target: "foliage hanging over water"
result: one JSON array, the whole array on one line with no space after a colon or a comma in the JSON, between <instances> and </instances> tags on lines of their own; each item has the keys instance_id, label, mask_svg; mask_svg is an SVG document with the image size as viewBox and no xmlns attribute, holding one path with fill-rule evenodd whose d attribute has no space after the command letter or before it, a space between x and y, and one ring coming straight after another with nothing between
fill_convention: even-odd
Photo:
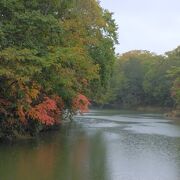
<instances>
[{"instance_id":1,"label":"foliage hanging over water","mask_svg":"<svg viewBox=\"0 0 180 180\"><path fill-rule=\"evenodd\" d=\"M71 0L67 1L61 0L35 0L31 1L23 0L2 0L0 3L0 96L0 137L5 136L13 136L16 134L33 134L47 128L49 126L60 123L64 109L68 110L73 113L78 110L82 112L86 111L90 101L85 97L88 96L94 101L103 103L107 99L103 99L102 94L106 96L105 92L109 87L109 82L112 72L112 66L115 59L114 46L117 41L116 26L111 13L102 9L96 0L90 0L86 1L82 0ZM91 90L96 87L96 91Z\"/></svg>"}]
</instances>

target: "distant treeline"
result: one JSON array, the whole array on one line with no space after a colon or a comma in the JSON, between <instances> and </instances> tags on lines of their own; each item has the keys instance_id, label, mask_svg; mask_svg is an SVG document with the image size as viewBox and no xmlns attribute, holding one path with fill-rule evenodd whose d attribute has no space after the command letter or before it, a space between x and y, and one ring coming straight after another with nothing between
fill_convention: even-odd
<instances>
[{"instance_id":1,"label":"distant treeline","mask_svg":"<svg viewBox=\"0 0 180 180\"><path fill-rule=\"evenodd\" d=\"M116 106L129 108L141 106L150 106L169 107L178 109L180 105L180 47L177 47L175 50L165 53L165 55L157 55L153 53L146 51L141 51L137 50L128 52L118 56L117 60L114 67L114 73L111 81L112 91L112 99L111 103L116 105Z\"/></svg>"}]
</instances>

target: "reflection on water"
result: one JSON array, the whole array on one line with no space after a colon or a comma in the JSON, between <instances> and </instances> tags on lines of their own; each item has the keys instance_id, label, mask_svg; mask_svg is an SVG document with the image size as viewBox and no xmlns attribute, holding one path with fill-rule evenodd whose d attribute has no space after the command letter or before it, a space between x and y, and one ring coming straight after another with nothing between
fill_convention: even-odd
<instances>
[{"instance_id":1,"label":"reflection on water","mask_svg":"<svg viewBox=\"0 0 180 180\"><path fill-rule=\"evenodd\" d=\"M0 180L76 180L180 180L180 126L172 121L165 119L160 115L147 114L149 115L133 113L110 111L93 111L85 116L77 116L74 122L63 126L59 132L51 132L46 134L38 139L25 142L19 142L15 144L4 144L0 145Z\"/></svg>"}]
</instances>

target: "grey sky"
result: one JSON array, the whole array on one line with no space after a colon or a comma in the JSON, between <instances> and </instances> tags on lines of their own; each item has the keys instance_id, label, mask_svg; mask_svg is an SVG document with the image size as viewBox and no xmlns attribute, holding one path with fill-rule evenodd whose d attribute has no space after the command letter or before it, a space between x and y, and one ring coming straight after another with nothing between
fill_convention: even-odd
<instances>
[{"instance_id":1,"label":"grey sky","mask_svg":"<svg viewBox=\"0 0 180 180\"><path fill-rule=\"evenodd\" d=\"M116 50L119 54L130 50L138 49L147 50L154 52L158 54L162 54L165 52L173 49L180 45L180 0L100 0L102 7L109 10L114 13L114 18L119 27L119 39L120 45L117 46Z\"/></svg>"}]
</instances>

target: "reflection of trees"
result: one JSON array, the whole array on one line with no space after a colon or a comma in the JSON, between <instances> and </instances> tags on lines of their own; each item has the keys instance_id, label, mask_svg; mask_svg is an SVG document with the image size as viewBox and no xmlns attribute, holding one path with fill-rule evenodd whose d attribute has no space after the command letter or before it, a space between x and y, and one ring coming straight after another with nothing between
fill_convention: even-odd
<instances>
[{"instance_id":1,"label":"reflection of trees","mask_svg":"<svg viewBox=\"0 0 180 180\"><path fill-rule=\"evenodd\" d=\"M18 144L14 146L10 149L8 147L9 152L5 156L3 160L7 164L0 171L4 171L4 179L7 179L11 177L15 180L22 180L20 179L29 180L67 180L104 180L108 179L106 169L106 160L105 143L102 138L100 133L95 134L89 137L86 133L84 129L79 126L77 128L75 123L70 126L62 128L60 132L52 134L51 133L46 137L36 142L24 144ZM10 154L11 151L14 154Z\"/></svg>"},{"instance_id":2,"label":"reflection of trees","mask_svg":"<svg viewBox=\"0 0 180 180\"><path fill-rule=\"evenodd\" d=\"M101 133L97 133L93 135L90 137L85 133L83 129L76 131L74 127L71 132L69 132L68 140L67 138L66 140L67 144L65 149L63 149L64 154L63 155L63 159L59 157L57 166L59 170L60 171L56 171L57 176L56 174L57 179L74 180L104 180L108 179L107 173L106 162L106 154L105 143L102 138ZM62 159L66 160L66 164L65 165Z\"/></svg>"},{"instance_id":3,"label":"reflection of trees","mask_svg":"<svg viewBox=\"0 0 180 180\"><path fill-rule=\"evenodd\" d=\"M2 159L4 163L4 166L0 168L4 173L1 177L1 172L0 175L0 179L15 180L44 180L48 180L52 177L56 159L56 153L57 149L56 144L49 144L38 142L40 143L29 142L29 144L23 144L19 143L11 147L7 145L8 152L6 153L3 152L4 156ZM3 153L1 152L0 152L1 155Z\"/></svg>"},{"instance_id":4,"label":"reflection of trees","mask_svg":"<svg viewBox=\"0 0 180 180\"><path fill-rule=\"evenodd\" d=\"M101 133L97 133L92 137L91 142L92 142L91 147L91 152L89 161L90 167L90 179L97 180L104 180L109 179L108 176L107 166L106 161L107 156L106 155L106 148L104 140L101 135Z\"/></svg>"},{"instance_id":5,"label":"reflection of trees","mask_svg":"<svg viewBox=\"0 0 180 180\"><path fill-rule=\"evenodd\" d=\"M40 144L33 150L32 148L29 152L28 150L21 153L21 155L17 164L17 174L16 179L32 179L36 180L37 179L48 180L52 178L53 173L56 159L57 149L56 144Z\"/></svg>"}]
</instances>

